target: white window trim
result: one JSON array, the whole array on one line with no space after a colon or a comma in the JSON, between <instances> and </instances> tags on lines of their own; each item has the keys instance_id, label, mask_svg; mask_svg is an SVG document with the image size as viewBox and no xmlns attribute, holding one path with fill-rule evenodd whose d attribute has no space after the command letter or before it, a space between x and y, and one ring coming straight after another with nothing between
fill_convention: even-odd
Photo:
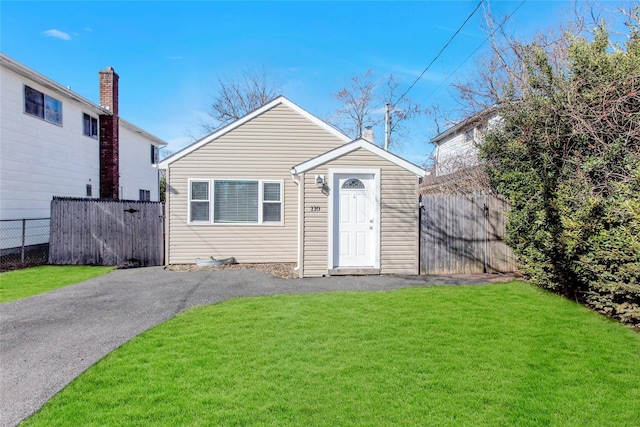
<instances>
[{"instance_id":1,"label":"white window trim","mask_svg":"<svg viewBox=\"0 0 640 427\"><path fill-rule=\"evenodd\" d=\"M187 200L188 205L187 214L187 220L188 224L193 225L206 225L210 224L212 220L211 216L212 212L212 189L211 187L212 181L208 179L188 179ZM192 190L192 182L207 182L209 185L208 189L208 193L209 213L209 221L191 221L191 210L192 200L191 196Z\"/></svg>"},{"instance_id":2,"label":"white window trim","mask_svg":"<svg viewBox=\"0 0 640 427\"><path fill-rule=\"evenodd\" d=\"M259 193L258 224L263 225L271 225L280 226L284 224L284 180L258 180L259 184ZM281 208L280 213L280 221L276 222L272 221L265 222L263 217L264 211L264 203L271 204L279 203ZM275 183L279 184L280 191L279 194L279 202L271 201L264 202L264 183Z\"/></svg>"},{"instance_id":3,"label":"white window trim","mask_svg":"<svg viewBox=\"0 0 640 427\"><path fill-rule=\"evenodd\" d=\"M200 225L222 227L237 226L241 227L254 226L285 226L284 216L285 214L284 199L284 180L270 179L250 179L226 178L204 179L190 178L188 181L188 200L187 225ZM258 182L258 222L220 223L214 222L214 212L215 196L214 191L216 181L254 182ZM191 182L209 182L209 221L191 221ZM263 221L264 187L264 183L277 183L280 187L280 201L281 209L279 222L270 221L266 222Z\"/></svg>"}]
</instances>

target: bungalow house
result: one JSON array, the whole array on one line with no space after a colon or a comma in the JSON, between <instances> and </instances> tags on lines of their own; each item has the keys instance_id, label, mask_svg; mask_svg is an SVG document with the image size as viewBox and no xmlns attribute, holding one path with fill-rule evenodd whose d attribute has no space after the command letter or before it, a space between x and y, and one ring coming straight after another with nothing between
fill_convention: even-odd
<instances>
[{"instance_id":1,"label":"bungalow house","mask_svg":"<svg viewBox=\"0 0 640 427\"><path fill-rule=\"evenodd\" d=\"M477 150L477 145L482 142L485 132L498 122L499 118L497 114L496 108L489 108L471 116L463 121L432 138L430 142L436 145L434 156L435 170L435 176L447 175L462 169L473 167L478 165Z\"/></svg>"},{"instance_id":2,"label":"bungalow house","mask_svg":"<svg viewBox=\"0 0 640 427\"><path fill-rule=\"evenodd\" d=\"M283 97L279 97L159 163L159 167L166 170L166 260L168 264L191 264L198 258L220 258L234 257L241 263L263 263L284 262L295 263L299 277L347 274L419 274L419 179L426 174L424 170L362 139L352 140Z\"/></svg>"}]
</instances>

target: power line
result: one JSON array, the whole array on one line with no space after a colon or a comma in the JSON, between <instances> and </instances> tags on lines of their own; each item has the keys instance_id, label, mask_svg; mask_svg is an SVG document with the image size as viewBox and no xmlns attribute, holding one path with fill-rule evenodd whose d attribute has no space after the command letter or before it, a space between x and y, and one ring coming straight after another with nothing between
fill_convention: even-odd
<instances>
[{"instance_id":1,"label":"power line","mask_svg":"<svg viewBox=\"0 0 640 427\"><path fill-rule=\"evenodd\" d=\"M429 69L459 33L470 19L475 14L482 4L484 0L480 0L475 8L462 24L456 31L446 44L442 47L440 51L410 86L398 99L392 106L393 107L405 97L406 95L416 84Z\"/></svg>"},{"instance_id":2,"label":"power line","mask_svg":"<svg viewBox=\"0 0 640 427\"><path fill-rule=\"evenodd\" d=\"M475 50L471 54L467 56L465 60L436 87L428 96L424 98L421 102L423 102L428 99L436 93L442 86L445 83L462 68L463 65L476 54L493 35L504 26L507 21L514 15L527 0L522 0L520 4L508 15L504 19L500 25L495 28Z\"/></svg>"}]
</instances>

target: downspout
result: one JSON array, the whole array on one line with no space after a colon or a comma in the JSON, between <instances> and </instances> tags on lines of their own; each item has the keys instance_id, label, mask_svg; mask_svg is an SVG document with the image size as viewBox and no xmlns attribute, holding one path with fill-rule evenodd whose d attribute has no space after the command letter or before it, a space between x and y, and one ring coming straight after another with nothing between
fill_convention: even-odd
<instances>
[{"instance_id":1,"label":"downspout","mask_svg":"<svg viewBox=\"0 0 640 427\"><path fill-rule=\"evenodd\" d=\"M292 181L298 186L298 213L297 236L297 264L294 268L294 271L299 271L301 267L301 250L302 228L302 213L303 205L302 188L300 180L295 177L297 173L294 167L290 170Z\"/></svg>"}]
</instances>

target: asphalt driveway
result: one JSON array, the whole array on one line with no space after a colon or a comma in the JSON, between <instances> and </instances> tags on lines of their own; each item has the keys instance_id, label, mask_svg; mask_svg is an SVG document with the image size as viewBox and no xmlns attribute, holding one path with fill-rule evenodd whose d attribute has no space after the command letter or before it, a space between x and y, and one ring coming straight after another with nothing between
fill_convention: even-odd
<instances>
[{"instance_id":1,"label":"asphalt driveway","mask_svg":"<svg viewBox=\"0 0 640 427\"><path fill-rule=\"evenodd\" d=\"M118 270L88 281L22 300L0 305L0 426L13 426L38 410L44 403L85 370L113 350L137 335L193 306L220 302L235 297L320 292L340 290L364 291L388 290L406 287L436 284L482 284L490 281L491 276L353 276L285 280L254 270L231 270L191 272L187 273L167 271L160 267L138 269Z\"/></svg>"}]
</instances>

